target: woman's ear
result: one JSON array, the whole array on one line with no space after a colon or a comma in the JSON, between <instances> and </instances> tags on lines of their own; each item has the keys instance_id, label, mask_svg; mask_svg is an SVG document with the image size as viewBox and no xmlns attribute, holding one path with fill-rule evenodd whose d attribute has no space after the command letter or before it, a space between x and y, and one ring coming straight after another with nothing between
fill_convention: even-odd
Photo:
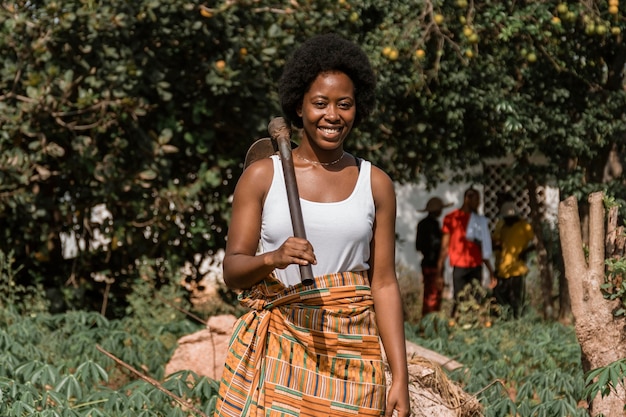
<instances>
[{"instance_id":1,"label":"woman's ear","mask_svg":"<svg viewBox=\"0 0 626 417\"><path fill-rule=\"evenodd\" d=\"M296 114L300 117L302 117L302 106L301 104L296 107Z\"/></svg>"}]
</instances>

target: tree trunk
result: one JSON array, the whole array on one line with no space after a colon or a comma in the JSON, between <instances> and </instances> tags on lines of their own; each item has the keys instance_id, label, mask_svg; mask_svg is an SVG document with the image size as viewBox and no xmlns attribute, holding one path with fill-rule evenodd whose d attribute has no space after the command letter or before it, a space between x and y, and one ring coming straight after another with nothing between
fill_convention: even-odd
<instances>
[{"instance_id":1,"label":"tree trunk","mask_svg":"<svg viewBox=\"0 0 626 417\"><path fill-rule=\"evenodd\" d=\"M589 235L589 254L587 263L584 251L577 200L573 195L560 203L558 219L562 251L565 265L565 273L569 288L572 311L574 317L576 335L582 351L582 363L584 372L606 366L626 356L626 342L623 319L616 319L612 312L619 304L619 300L609 301L604 298L600 288L605 281L605 244L603 196L601 192L590 194ZM592 417L601 413L605 416L625 416L624 409L626 395L623 385L603 398L599 393L590 404L590 410Z\"/></svg>"}]
</instances>

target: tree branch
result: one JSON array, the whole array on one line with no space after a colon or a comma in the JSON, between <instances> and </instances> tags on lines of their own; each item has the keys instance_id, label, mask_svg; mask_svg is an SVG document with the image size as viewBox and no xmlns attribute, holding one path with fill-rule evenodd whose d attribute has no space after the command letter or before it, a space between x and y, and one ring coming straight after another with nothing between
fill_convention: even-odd
<instances>
[{"instance_id":1,"label":"tree branch","mask_svg":"<svg viewBox=\"0 0 626 417\"><path fill-rule=\"evenodd\" d=\"M559 204L558 222L561 245L565 269L565 275L570 289L572 310L575 317L580 314L584 314L583 278L586 273L587 269L583 247L581 228L577 200L575 196L570 196Z\"/></svg>"}]
</instances>

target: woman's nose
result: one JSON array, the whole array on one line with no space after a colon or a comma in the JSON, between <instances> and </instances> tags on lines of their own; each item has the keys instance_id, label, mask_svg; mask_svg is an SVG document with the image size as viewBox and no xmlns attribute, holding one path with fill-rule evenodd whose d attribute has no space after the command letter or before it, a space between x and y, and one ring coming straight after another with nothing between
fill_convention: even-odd
<instances>
[{"instance_id":1,"label":"woman's nose","mask_svg":"<svg viewBox=\"0 0 626 417\"><path fill-rule=\"evenodd\" d=\"M332 105L330 105L327 107L327 111L325 116L327 120L329 120L333 121L338 119L338 114L336 106Z\"/></svg>"}]
</instances>

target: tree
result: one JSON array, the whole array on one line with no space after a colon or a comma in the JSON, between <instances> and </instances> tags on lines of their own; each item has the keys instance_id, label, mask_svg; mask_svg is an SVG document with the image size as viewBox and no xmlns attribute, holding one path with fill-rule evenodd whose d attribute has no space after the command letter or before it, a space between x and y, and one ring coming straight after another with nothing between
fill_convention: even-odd
<instances>
[{"instance_id":1,"label":"tree","mask_svg":"<svg viewBox=\"0 0 626 417\"><path fill-rule=\"evenodd\" d=\"M480 165L482 158L509 156L514 161L510 169L527 186L532 205L537 186L548 183L557 185L565 196L574 194L580 198L595 190L602 189L618 197L623 194L623 177L619 156L624 146L624 74L623 15L603 2L594 1L560 2L556 1L476 2L460 0L455 2L424 2L424 8L399 8L385 15L386 23L380 30L388 34L388 42L401 52L394 58L389 71L382 67L383 91L396 93L394 98L381 104L382 113L390 116L382 135L390 149L385 158L396 178L411 177L417 171L430 181L439 181L446 167L464 167ZM552 310L552 277L548 268L542 268L545 312ZM549 265L551 242L540 240L538 247L540 267ZM541 215L536 204L532 212L532 222L537 236L544 236ZM539 164L533 162L535 155L543 155L546 162ZM560 305L566 305L567 294L564 290Z\"/></svg>"},{"instance_id":2,"label":"tree","mask_svg":"<svg viewBox=\"0 0 626 417\"><path fill-rule=\"evenodd\" d=\"M116 282L117 294L126 290L139 275L139 266L148 265L161 275L190 261L195 267L223 245L228 215L228 199L240 168L242 151L276 110L276 101L266 98L278 64L274 62L276 43L289 42L269 34L270 44L246 42L253 34L233 35L242 25L256 28L261 36L271 13L234 11L227 20L213 19L195 5L182 1L140 1L100 5L90 1L19 1L2 5L0 100L1 113L0 220L3 235L0 250L14 249L18 264L24 265L23 276L53 287L71 283L78 289L104 287L94 282L94 273ZM65 260L61 253L61 236L64 232L86 242L75 258ZM91 221L91 211L104 204L111 214L101 225ZM261 111L252 112L252 97L267 104ZM105 245L91 247L98 234Z\"/></svg>"},{"instance_id":3,"label":"tree","mask_svg":"<svg viewBox=\"0 0 626 417\"><path fill-rule=\"evenodd\" d=\"M479 165L484 158L510 156L514 161L511 168L534 194L534 184L556 183L566 195L582 196L601 187L615 196L624 188L618 157L624 145L624 113L623 68L626 55L622 39L624 16L603 2L586 0L566 3L550 0L510 2L438 1L424 0L415 4L361 0L284 1L228 0L210 7L181 0L143 0L105 4L83 0L16 1L2 4L0 91L0 222L2 229L1 250L14 249L24 277L56 286L71 282L78 288L104 289L91 274L113 282L120 298L146 265L162 276L190 261L196 271L203 259L223 247L228 223L229 199L240 172L244 154L252 140L265 135L267 122L279 112L275 84L292 47L315 33L335 31L360 43L371 58L379 79L378 111L351 137L350 150L382 167L398 182L425 181L433 185L442 180L461 179L468 167ZM81 249L74 259L63 258L59 237L72 232L89 244L99 233L106 245ZM91 212L104 204L111 214L102 225L91 221ZM546 303L551 303L551 275L545 273ZM545 155L546 164L531 163L535 154ZM459 168L456 178L445 177L449 167ZM533 212L535 229L541 228L540 212ZM543 262L547 265L550 245L546 241ZM607 169L606 160L610 154L616 162Z\"/></svg>"},{"instance_id":4,"label":"tree","mask_svg":"<svg viewBox=\"0 0 626 417\"><path fill-rule=\"evenodd\" d=\"M584 252L577 200L573 196L561 202L559 212L559 227L562 245L566 276L569 284L572 308L575 319L575 326L577 337L582 349L582 359L583 367L586 372L603 367L626 357L624 318L615 316L615 312L621 308L622 304L619 298L606 300L602 291L608 281L605 270L605 219L602 193L599 192L589 195L590 209L588 259ZM608 395L596 396L592 400L590 409L593 415L617 416L624 414L626 397L623 380ZM613 236L609 232L606 241L615 241L616 228L612 228ZM621 247L623 258L623 241Z\"/></svg>"}]
</instances>

